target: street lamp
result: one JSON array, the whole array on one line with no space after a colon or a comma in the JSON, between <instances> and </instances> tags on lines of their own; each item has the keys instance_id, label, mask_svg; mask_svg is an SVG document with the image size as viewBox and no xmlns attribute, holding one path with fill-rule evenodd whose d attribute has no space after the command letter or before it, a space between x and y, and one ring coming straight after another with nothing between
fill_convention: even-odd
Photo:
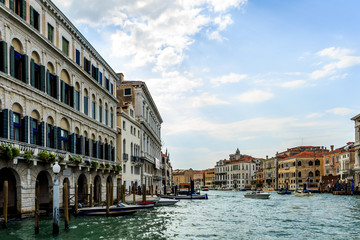
<instances>
[{"instance_id":1,"label":"street lamp","mask_svg":"<svg viewBox=\"0 0 360 240\"><path fill-rule=\"evenodd\" d=\"M52 168L53 171L55 175L55 177L53 185L53 233L54 235L59 233L59 183L57 175L60 173L61 168L57 161L55 163Z\"/></svg>"}]
</instances>

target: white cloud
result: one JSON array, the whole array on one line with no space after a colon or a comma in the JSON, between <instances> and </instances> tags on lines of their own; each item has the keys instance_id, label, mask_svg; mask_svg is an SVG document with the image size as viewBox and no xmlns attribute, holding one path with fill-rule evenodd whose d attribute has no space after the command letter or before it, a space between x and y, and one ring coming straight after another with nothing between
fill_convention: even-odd
<instances>
[{"instance_id":1,"label":"white cloud","mask_svg":"<svg viewBox=\"0 0 360 240\"><path fill-rule=\"evenodd\" d=\"M215 12L223 12L232 7L240 7L246 4L247 2L247 0L207 0L208 4L209 2L211 7L212 6Z\"/></svg>"},{"instance_id":2,"label":"white cloud","mask_svg":"<svg viewBox=\"0 0 360 240\"><path fill-rule=\"evenodd\" d=\"M204 93L198 96L192 97L188 100L190 105L195 108L200 107L206 106L225 105L229 104L230 103L222 99L219 99L216 95L208 93Z\"/></svg>"},{"instance_id":3,"label":"white cloud","mask_svg":"<svg viewBox=\"0 0 360 240\"><path fill-rule=\"evenodd\" d=\"M315 79L319 79L324 77L333 75L337 73L337 71L348 68L358 65L360 65L360 56L350 56L353 52L352 50L340 48L331 47L322 50L317 53L317 55L323 57L327 57L336 61L334 61L323 66L322 69L313 71L310 75L310 78Z\"/></svg>"},{"instance_id":4,"label":"white cloud","mask_svg":"<svg viewBox=\"0 0 360 240\"><path fill-rule=\"evenodd\" d=\"M220 86L222 84L230 83L234 83L239 82L248 77L246 76L248 75L242 74L230 73L230 74L215 78L211 79L210 81L213 85L214 86Z\"/></svg>"},{"instance_id":5,"label":"white cloud","mask_svg":"<svg viewBox=\"0 0 360 240\"><path fill-rule=\"evenodd\" d=\"M274 97L273 93L260 90L253 90L246 92L238 96L238 100L242 102L250 103L254 103L263 102L269 100Z\"/></svg>"},{"instance_id":6,"label":"white cloud","mask_svg":"<svg viewBox=\"0 0 360 240\"><path fill-rule=\"evenodd\" d=\"M321 113L313 113L309 114L305 117L308 118L318 118L323 116L325 114Z\"/></svg>"},{"instance_id":7,"label":"white cloud","mask_svg":"<svg viewBox=\"0 0 360 240\"><path fill-rule=\"evenodd\" d=\"M281 84L281 87L288 88L294 88L305 87L306 85L306 80L291 80L293 81L289 81Z\"/></svg>"},{"instance_id":8,"label":"white cloud","mask_svg":"<svg viewBox=\"0 0 360 240\"><path fill-rule=\"evenodd\" d=\"M330 109L325 112L331 113L337 115L344 116L352 114L356 114L357 112L357 111L352 109L346 108L332 108L334 109Z\"/></svg>"}]
</instances>

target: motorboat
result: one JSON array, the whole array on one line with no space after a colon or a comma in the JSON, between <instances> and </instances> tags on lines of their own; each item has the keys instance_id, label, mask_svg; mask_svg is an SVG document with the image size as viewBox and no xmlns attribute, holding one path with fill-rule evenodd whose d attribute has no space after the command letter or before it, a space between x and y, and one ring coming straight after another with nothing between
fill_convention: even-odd
<instances>
[{"instance_id":1,"label":"motorboat","mask_svg":"<svg viewBox=\"0 0 360 240\"><path fill-rule=\"evenodd\" d=\"M179 200L173 199L164 198L160 198L160 200L154 205L157 206L167 206L176 204Z\"/></svg>"},{"instance_id":2,"label":"motorboat","mask_svg":"<svg viewBox=\"0 0 360 240\"><path fill-rule=\"evenodd\" d=\"M78 211L78 215L82 215L95 216L107 215L107 210L106 206L98 206L100 207L95 207L79 208ZM129 208L121 206L116 206L114 205L109 207L109 215L114 216L119 216L133 214L137 212L137 209Z\"/></svg>"},{"instance_id":3,"label":"motorboat","mask_svg":"<svg viewBox=\"0 0 360 240\"><path fill-rule=\"evenodd\" d=\"M313 196L311 192L309 191L295 191L294 194L295 196L300 197L309 197Z\"/></svg>"},{"instance_id":4,"label":"motorboat","mask_svg":"<svg viewBox=\"0 0 360 240\"><path fill-rule=\"evenodd\" d=\"M286 195L291 194L291 191L285 190L281 190L276 192L281 195Z\"/></svg>"},{"instance_id":5,"label":"motorboat","mask_svg":"<svg viewBox=\"0 0 360 240\"><path fill-rule=\"evenodd\" d=\"M247 193L243 196L247 198L263 199L269 199L269 198L271 194L269 193L267 193L259 191L255 191Z\"/></svg>"},{"instance_id":6,"label":"motorboat","mask_svg":"<svg viewBox=\"0 0 360 240\"><path fill-rule=\"evenodd\" d=\"M208 199L208 198L207 194L203 195L195 194L192 194L188 195L160 195L161 198L173 199L180 200L187 200L204 199Z\"/></svg>"},{"instance_id":7,"label":"motorboat","mask_svg":"<svg viewBox=\"0 0 360 240\"><path fill-rule=\"evenodd\" d=\"M274 191L274 188L270 187L271 186L267 186L263 188L262 191L268 191L266 192L270 191Z\"/></svg>"},{"instance_id":8,"label":"motorboat","mask_svg":"<svg viewBox=\"0 0 360 240\"><path fill-rule=\"evenodd\" d=\"M202 186L201 189L201 191L209 191L209 188L206 186Z\"/></svg>"}]
</instances>

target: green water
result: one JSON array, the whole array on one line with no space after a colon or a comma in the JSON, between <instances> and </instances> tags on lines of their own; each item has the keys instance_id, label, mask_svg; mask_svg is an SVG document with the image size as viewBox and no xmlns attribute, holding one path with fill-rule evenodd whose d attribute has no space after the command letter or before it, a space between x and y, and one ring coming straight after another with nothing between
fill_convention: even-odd
<instances>
[{"instance_id":1,"label":"green water","mask_svg":"<svg viewBox=\"0 0 360 240\"><path fill-rule=\"evenodd\" d=\"M336 196L329 194L316 194L312 197L296 197L292 195L279 195L274 192L268 200L243 198L244 192L232 192L208 191L209 200L182 200L174 206L160 207L139 212L133 215L116 217L71 217L69 230L65 231L63 220L61 220L60 233L57 237L52 237L52 220L42 218L40 226L40 235L34 236L34 219L10 222L7 230L0 229L0 239L126 239L269 239L360 239L360 196Z\"/></svg>"}]
</instances>

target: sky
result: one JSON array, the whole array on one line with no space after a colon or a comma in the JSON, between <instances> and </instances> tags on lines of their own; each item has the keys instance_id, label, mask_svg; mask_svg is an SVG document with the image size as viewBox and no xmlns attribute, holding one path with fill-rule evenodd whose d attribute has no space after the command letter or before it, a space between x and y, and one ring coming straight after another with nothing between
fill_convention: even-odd
<instances>
[{"instance_id":1,"label":"sky","mask_svg":"<svg viewBox=\"0 0 360 240\"><path fill-rule=\"evenodd\" d=\"M341 1L335 0L297 0L293 1L273 0L128 0L104 0L100 2L93 0L52 0L72 22L116 72L122 72L127 80L138 80L146 82L163 120L161 135L164 151L168 150L173 169L205 169L214 167L218 160L227 158L239 148L241 153L260 158L270 157L289 148L302 145L341 147L354 140L354 123L351 118L360 113L359 82L360 64L360 32L358 26L360 19L360 1L354 0Z\"/></svg>"}]
</instances>

